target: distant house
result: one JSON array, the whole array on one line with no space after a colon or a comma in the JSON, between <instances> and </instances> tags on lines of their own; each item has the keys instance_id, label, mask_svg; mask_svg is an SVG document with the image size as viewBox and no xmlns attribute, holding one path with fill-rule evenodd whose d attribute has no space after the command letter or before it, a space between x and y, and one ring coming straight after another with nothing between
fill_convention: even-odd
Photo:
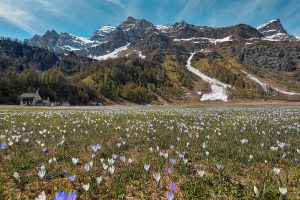
<instances>
[{"instance_id":1,"label":"distant house","mask_svg":"<svg viewBox=\"0 0 300 200\"><path fill-rule=\"evenodd\" d=\"M51 104L51 103L48 97L46 100L42 100L41 96L39 95L38 91L34 93L25 93L21 94L20 99L20 105L23 106L50 106Z\"/></svg>"},{"instance_id":2,"label":"distant house","mask_svg":"<svg viewBox=\"0 0 300 200\"><path fill-rule=\"evenodd\" d=\"M42 99L39 94L38 91L35 93L23 93L20 97L20 105L23 106L36 106L36 104L37 102L42 100Z\"/></svg>"}]
</instances>

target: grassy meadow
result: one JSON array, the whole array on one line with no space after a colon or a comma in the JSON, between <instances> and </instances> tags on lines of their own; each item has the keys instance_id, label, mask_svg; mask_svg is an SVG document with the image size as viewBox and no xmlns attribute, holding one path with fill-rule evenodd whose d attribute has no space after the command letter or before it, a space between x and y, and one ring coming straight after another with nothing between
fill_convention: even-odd
<instances>
[{"instance_id":1,"label":"grassy meadow","mask_svg":"<svg viewBox=\"0 0 300 200\"><path fill-rule=\"evenodd\" d=\"M237 106L167 106L99 107L46 108L0 107L0 199L58 199L58 191L68 194L75 191L76 193L71 199L215 199L300 199L300 106Z\"/></svg>"}]
</instances>

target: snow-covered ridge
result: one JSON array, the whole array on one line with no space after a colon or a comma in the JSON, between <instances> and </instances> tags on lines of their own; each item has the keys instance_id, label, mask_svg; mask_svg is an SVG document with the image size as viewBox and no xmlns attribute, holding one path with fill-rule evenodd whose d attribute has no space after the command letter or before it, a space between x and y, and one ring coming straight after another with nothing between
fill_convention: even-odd
<instances>
[{"instance_id":1,"label":"snow-covered ridge","mask_svg":"<svg viewBox=\"0 0 300 200\"><path fill-rule=\"evenodd\" d=\"M106 26L102 26L99 30L98 28L97 33L98 31L104 33L110 33L116 29L116 27L107 25Z\"/></svg>"},{"instance_id":2,"label":"snow-covered ridge","mask_svg":"<svg viewBox=\"0 0 300 200\"><path fill-rule=\"evenodd\" d=\"M188 70L194 74L199 77L204 81L209 83L211 86L211 88L212 92L207 94L202 94L200 101L215 100L219 100L226 101L228 100L227 89L228 87L232 87L231 86L224 83L213 78L207 76L201 72L197 69L193 67L192 67L191 63L192 59L197 52L193 52L195 53L192 53L187 62L186 66ZM197 94L201 94L201 92L200 92Z\"/></svg>"},{"instance_id":3,"label":"snow-covered ridge","mask_svg":"<svg viewBox=\"0 0 300 200\"><path fill-rule=\"evenodd\" d=\"M277 33L275 34L264 38L261 40L276 41L282 41L284 39L288 39L289 37L289 35L284 33Z\"/></svg>"},{"instance_id":4,"label":"snow-covered ridge","mask_svg":"<svg viewBox=\"0 0 300 200\"><path fill-rule=\"evenodd\" d=\"M241 70L243 73L247 75L247 77L260 85L261 85L262 89L266 92L268 92L268 89L271 88L275 91L276 91L283 94L292 96L294 95L298 95L296 96L300 95L300 93L292 92L285 91L281 89L274 87L271 86L266 83L264 83L258 79L258 78L251 74L246 72L246 71Z\"/></svg>"},{"instance_id":5,"label":"snow-covered ridge","mask_svg":"<svg viewBox=\"0 0 300 200\"><path fill-rule=\"evenodd\" d=\"M172 28L174 26L170 25L155 25L155 27L158 31L159 30L163 32L166 32Z\"/></svg>"},{"instance_id":6,"label":"snow-covered ridge","mask_svg":"<svg viewBox=\"0 0 300 200\"><path fill-rule=\"evenodd\" d=\"M90 55L91 58L99 60L105 60L113 58L117 58L118 57L120 52L127 50L130 44L129 42L127 45L120 47L116 49L112 52L109 53L105 55L99 56L95 56L91 57Z\"/></svg>"},{"instance_id":7,"label":"snow-covered ridge","mask_svg":"<svg viewBox=\"0 0 300 200\"><path fill-rule=\"evenodd\" d=\"M223 38L219 39L209 38L204 37L200 37L196 38L197 37L188 38L178 39L174 39L174 42L188 41L199 40L208 40L208 42L215 44L217 43L221 43L225 42L232 41L231 36L230 36ZM198 42L193 42L196 43Z\"/></svg>"},{"instance_id":8,"label":"snow-covered ridge","mask_svg":"<svg viewBox=\"0 0 300 200\"><path fill-rule=\"evenodd\" d=\"M67 35L68 35L74 39L76 41L82 44L91 44L98 43L97 41L91 40L88 38L76 36L68 33L61 33Z\"/></svg>"},{"instance_id":9,"label":"snow-covered ridge","mask_svg":"<svg viewBox=\"0 0 300 200\"><path fill-rule=\"evenodd\" d=\"M270 20L270 21L257 27L257 29L261 29L271 24L272 23L276 22L278 20L276 19L272 20Z\"/></svg>"}]
</instances>

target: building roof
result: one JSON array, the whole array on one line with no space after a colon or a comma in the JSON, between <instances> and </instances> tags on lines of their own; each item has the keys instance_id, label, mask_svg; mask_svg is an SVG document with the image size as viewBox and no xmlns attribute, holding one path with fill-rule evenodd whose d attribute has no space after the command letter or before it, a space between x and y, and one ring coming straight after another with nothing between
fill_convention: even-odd
<instances>
[{"instance_id":1,"label":"building roof","mask_svg":"<svg viewBox=\"0 0 300 200\"><path fill-rule=\"evenodd\" d=\"M37 93L24 93L22 94L21 94L20 98L36 98L37 100L41 100L41 98L39 94Z\"/></svg>"}]
</instances>

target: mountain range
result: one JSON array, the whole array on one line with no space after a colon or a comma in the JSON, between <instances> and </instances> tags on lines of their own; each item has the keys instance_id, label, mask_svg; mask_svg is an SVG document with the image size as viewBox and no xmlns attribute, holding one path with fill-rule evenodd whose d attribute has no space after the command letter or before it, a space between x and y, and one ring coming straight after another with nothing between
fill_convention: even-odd
<instances>
[{"instance_id":1,"label":"mountain range","mask_svg":"<svg viewBox=\"0 0 300 200\"><path fill-rule=\"evenodd\" d=\"M54 30L49 30L43 35L35 35L31 38L24 41L25 48L35 48L35 51L49 51L49 55L52 55L60 60L60 64L52 64L46 67L38 68L41 72L53 68L59 68L65 74L72 77L77 76L80 82L92 91L93 101L117 102L152 103L167 103L179 101L220 100L224 101L237 98L276 98L294 100L298 100L300 96L300 39L288 33L283 27L279 19L272 20L255 28L245 24L240 24L227 27L217 28L206 26L196 26L183 21L167 25L155 25L144 19L136 19L129 17L117 27L108 25L102 26L92 34L90 38L79 37L65 32L59 34ZM141 96L151 92L150 100L133 100L128 96L136 94L123 94L124 89L133 90ZM101 90L101 84L104 84L102 79L106 78L111 81L110 89L118 90L117 94L104 94ZM1 57L0 64L3 63L3 58L12 57L9 53L4 51L1 45L0 52ZM73 64L66 67L62 63L70 58ZM99 78L99 73L104 67L106 71ZM31 62L22 63L22 65L30 66ZM128 65L129 71L123 69L124 65ZM144 75L144 71L151 74ZM76 60L81 60L80 65Z\"/></svg>"},{"instance_id":2,"label":"mountain range","mask_svg":"<svg viewBox=\"0 0 300 200\"><path fill-rule=\"evenodd\" d=\"M245 24L241 24L233 26L221 28L216 28L204 26L196 26L189 24L184 21L170 25L154 25L150 22L144 19L135 19L129 16L126 21L116 27L107 25L96 30L90 38L79 37L65 32L59 34L55 30L47 31L43 36L37 35L25 42L29 45L46 49L60 53L71 51L78 55L103 60L110 54L118 49L130 47L139 49L139 44L152 37L157 39L161 38L165 38L165 43L168 39L174 42L193 40L201 41L201 43L205 43L222 42L222 39L227 38L230 40L239 40L243 39L254 40L283 41L299 41L296 37L288 34L283 27L279 19L273 20L255 28Z\"/></svg>"}]
</instances>

